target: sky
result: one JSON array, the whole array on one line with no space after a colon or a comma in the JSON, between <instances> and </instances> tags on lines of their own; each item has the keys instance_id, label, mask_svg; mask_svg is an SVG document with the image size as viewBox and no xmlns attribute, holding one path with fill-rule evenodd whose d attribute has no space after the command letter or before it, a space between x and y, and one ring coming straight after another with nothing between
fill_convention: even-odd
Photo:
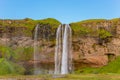
<instances>
[{"instance_id":1,"label":"sky","mask_svg":"<svg viewBox=\"0 0 120 80\"><path fill-rule=\"evenodd\" d=\"M120 0L0 0L0 19L18 19L31 18L36 20L39 19L50 18L54 18L58 20L63 23L68 23L75 22L88 19L96 19L100 18L101 19L105 19L120 18Z\"/></svg>"}]
</instances>

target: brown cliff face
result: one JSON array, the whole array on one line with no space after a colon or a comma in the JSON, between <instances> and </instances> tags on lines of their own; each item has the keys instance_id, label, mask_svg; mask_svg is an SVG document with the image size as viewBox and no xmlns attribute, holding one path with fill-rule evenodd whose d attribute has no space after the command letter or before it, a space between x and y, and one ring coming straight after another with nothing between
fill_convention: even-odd
<instances>
[{"instance_id":1,"label":"brown cliff face","mask_svg":"<svg viewBox=\"0 0 120 80\"><path fill-rule=\"evenodd\" d=\"M85 21L78 23L72 23L70 24L72 28L73 34L73 38L72 42L73 48L73 60L76 64L77 62L77 66L81 66L82 63L93 67L98 67L102 66L107 65L108 62L113 60L115 56L119 56L120 54L120 21L119 19L115 21L109 20L101 20L97 22L95 20L93 21ZM34 40L33 39L34 27L33 30L31 30L27 27L15 27L15 25L13 26L7 27L0 26L0 44L2 45L6 45L6 41L8 43L9 47L14 48L14 49L18 47L26 47L30 46L33 47ZM56 28L52 28L53 26L48 24L44 24L42 25L46 25L49 27L45 27L45 31L39 33L39 34L43 34L41 33L45 32L46 37L47 36L51 36L49 37L52 38L48 43L47 41L43 42L40 38L39 40L39 44L42 48L43 47L41 55L43 56L43 60L40 62L49 63L49 62L52 63L54 62L55 42L55 38ZM100 36L99 32L96 32L101 28L110 33L113 36L109 36L108 33L105 33ZM31 34L27 35L28 31ZM38 36L41 38L44 36ZM10 21L9 24L11 23ZM32 60L31 58L30 61ZM77 25L77 29L76 27ZM82 29L81 27L82 25ZM43 29L42 27L41 29ZM47 35L48 34L50 35Z\"/></svg>"},{"instance_id":2,"label":"brown cliff face","mask_svg":"<svg viewBox=\"0 0 120 80\"><path fill-rule=\"evenodd\" d=\"M82 63L86 64L93 67L98 67L102 66L107 65L108 62L114 60L116 56L119 56L120 54L120 19L116 19L118 20L106 20L98 21L100 20L95 21L97 20L89 21L90 20L81 22L75 23L70 24L74 27L76 26L81 29L79 31L77 29L73 29L74 32L78 32L79 33L81 31L84 31L84 33L87 35L80 36L82 35L80 35L74 34L73 43L73 55L75 62ZM93 34L90 33L92 32L89 32L86 34L87 31L89 31L88 29L85 33L85 31L85 30L82 30L84 28L82 27L87 27L92 30L93 30ZM101 32L103 31L96 33L101 29L103 29L107 31L112 35L110 37L107 32Z\"/></svg>"},{"instance_id":3,"label":"brown cliff face","mask_svg":"<svg viewBox=\"0 0 120 80\"><path fill-rule=\"evenodd\" d=\"M120 55L119 51L120 49L119 45L120 47L119 41L120 43L120 39L114 38L111 39L111 42L107 43L103 45L101 45L99 44L97 39L93 38L84 38L80 39L81 40L75 42L74 40L73 43L73 56L75 61L80 63L82 62L88 64L93 67L98 67L102 66L107 65L107 63L112 59L108 57L111 56L112 56L113 59L115 57L113 56L118 56Z\"/></svg>"}]
</instances>

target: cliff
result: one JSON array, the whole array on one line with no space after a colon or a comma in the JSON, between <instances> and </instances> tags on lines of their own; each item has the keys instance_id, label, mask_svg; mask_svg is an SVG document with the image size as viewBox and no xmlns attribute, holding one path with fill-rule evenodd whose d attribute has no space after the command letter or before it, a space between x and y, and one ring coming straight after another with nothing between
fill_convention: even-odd
<instances>
[{"instance_id":1,"label":"cliff","mask_svg":"<svg viewBox=\"0 0 120 80\"><path fill-rule=\"evenodd\" d=\"M96 19L86 20L78 22L70 23L70 25L72 29L72 34L73 40L72 38L73 52L73 60L75 64L76 67L80 67L86 65L94 67L98 67L106 65L111 61L115 59L116 57L120 55L120 19L118 18L109 20L103 19ZM34 39L33 41L34 34L33 36L35 27L38 23L40 25L38 37L39 37L39 43L42 49L41 56L42 54L42 58L41 62L44 63L53 63L54 61L55 42L56 32L57 28L61 23L55 19L50 18L41 20L34 20L27 18L26 19L18 20L9 20L11 19L0 20L0 46L2 46L6 45L13 50L14 53L17 54L17 57L12 56L6 57L9 59L13 61L19 61L17 62L23 61L32 63L33 47L34 43L33 45ZM3 50L0 50L0 57L2 58L4 57ZM43 39L45 40L40 40Z\"/></svg>"}]
</instances>

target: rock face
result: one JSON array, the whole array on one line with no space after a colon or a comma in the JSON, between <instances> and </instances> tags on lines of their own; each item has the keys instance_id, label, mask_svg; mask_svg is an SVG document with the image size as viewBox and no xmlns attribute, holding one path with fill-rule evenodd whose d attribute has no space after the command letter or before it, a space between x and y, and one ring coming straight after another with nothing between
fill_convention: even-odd
<instances>
[{"instance_id":1,"label":"rock face","mask_svg":"<svg viewBox=\"0 0 120 80\"><path fill-rule=\"evenodd\" d=\"M82 34L77 33L77 30L75 32L75 30L71 23L71 26L73 30L73 38L72 42L73 48L73 61L79 65L80 66L79 64L83 63L88 65L92 67L98 67L102 66L107 65L110 60L111 62L111 57L109 56L115 57L120 55L120 20L114 21L110 21L102 20L104 21L94 22L86 22L80 23L74 26L81 26L86 27L80 29L82 33ZM30 29L28 29L24 27L15 28L13 27L9 27L5 30L4 31L3 26L0 26L0 45L10 45L8 46L12 48L21 47L29 47L29 46L33 47L34 43L33 37L34 31L34 27L31 31L31 36L27 36L25 31ZM46 27L40 27L39 36L39 45L45 48L42 48L41 57L42 55L42 63L53 63L54 61L55 44L55 40L56 28L52 28L52 26L48 24L42 24ZM91 28L94 31L100 30L98 29L101 28L111 33L113 35L109 37L106 37L109 35L105 35L105 37L101 39L98 34L93 33L92 35L87 33L88 31L84 30L87 28ZM45 40L48 36L50 37L50 41L45 41L43 40L42 42L41 38L45 38ZM47 37L45 37L42 35L40 34L43 34ZM100 41L102 40L102 44ZM79 29L78 32L80 32ZM84 36L82 35L83 33L84 35ZM93 36L96 35L98 36ZM113 57L112 59L114 59ZM76 35L77 34L77 37ZM31 60L30 61L31 63Z\"/></svg>"},{"instance_id":2,"label":"rock face","mask_svg":"<svg viewBox=\"0 0 120 80\"><path fill-rule=\"evenodd\" d=\"M8 45L10 47L22 47L33 46L34 41L33 41L31 37L15 37L13 38L0 38L0 44L3 45Z\"/></svg>"},{"instance_id":3,"label":"rock face","mask_svg":"<svg viewBox=\"0 0 120 80\"><path fill-rule=\"evenodd\" d=\"M78 40L77 41L73 40L73 60L78 63L84 63L92 67L98 67L102 66L107 65L107 64L109 61L109 56L105 54L110 53L111 53L115 55L115 56L119 56L120 55L119 51L120 53L120 39L118 38L112 38L111 42L108 43L104 45L99 45L98 40L95 38L91 38L87 37L89 38L81 38ZM6 45L6 40L8 44L8 45L13 48L20 47L29 47L29 46L33 47L34 43L33 39L29 37L23 37L19 38L13 38L12 40L8 38L0 38L0 44ZM41 46L44 45L43 52L45 53L40 54L44 57L43 58L41 62L47 63L52 62L53 64L54 60L55 44L56 43L48 42L50 43L45 43L39 42L39 43Z\"/></svg>"},{"instance_id":4,"label":"rock face","mask_svg":"<svg viewBox=\"0 0 120 80\"><path fill-rule=\"evenodd\" d=\"M98 67L102 66L107 65L108 61L108 57L104 55L98 55L94 54L96 55L88 55L84 57L83 58L83 62L90 65L92 67Z\"/></svg>"},{"instance_id":5,"label":"rock face","mask_svg":"<svg viewBox=\"0 0 120 80\"><path fill-rule=\"evenodd\" d=\"M97 67L102 66L107 64L110 58L109 59L109 54L107 56L107 53L111 53L110 55L112 55L119 56L120 54L120 46L119 42L120 44L120 39L118 38L112 38L110 42L103 45L99 45L98 40L95 38L91 38L87 37L89 38L83 38L77 41L73 41L73 56L75 61L79 62L79 61L90 65L91 66L95 67L95 66Z\"/></svg>"}]
</instances>

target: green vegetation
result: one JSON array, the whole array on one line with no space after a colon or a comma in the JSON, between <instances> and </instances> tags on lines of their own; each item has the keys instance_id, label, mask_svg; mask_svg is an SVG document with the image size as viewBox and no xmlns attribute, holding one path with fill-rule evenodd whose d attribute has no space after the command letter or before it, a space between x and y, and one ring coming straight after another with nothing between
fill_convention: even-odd
<instances>
[{"instance_id":1,"label":"green vegetation","mask_svg":"<svg viewBox=\"0 0 120 80\"><path fill-rule=\"evenodd\" d=\"M80 69L75 72L77 73L96 73L94 74L101 73L116 73L120 74L120 67L119 69L120 65L120 57L117 57L114 61L110 62L109 63L109 64L100 68L91 68L89 67Z\"/></svg>"},{"instance_id":2,"label":"green vegetation","mask_svg":"<svg viewBox=\"0 0 120 80\"><path fill-rule=\"evenodd\" d=\"M25 69L21 66L12 62L9 61L4 58L0 58L0 75L13 74L24 74Z\"/></svg>"},{"instance_id":3,"label":"green vegetation","mask_svg":"<svg viewBox=\"0 0 120 80\"><path fill-rule=\"evenodd\" d=\"M115 28L113 24L111 27L111 31L113 32L108 31L104 29L101 29L101 28L106 28L101 26L104 26L104 24L102 25L100 24L107 22L105 21L109 22L110 22L110 21L110 20L100 19L88 19L90 20L85 20L80 22L72 23L70 24L73 31L73 34L76 36L87 36L96 37L100 37L101 39L105 39L112 36L112 33L115 32ZM115 23L119 21L119 19L115 19L111 20L112 22L113 20L113 23ZM102 27L97 29L97 26L99 26Z\"/></svg>"},{"instance_id":4,"label":"green vegetation","mask_svg":"<svg viewBox=\"0 0 120 80\"><path fill-rule=\"evenodd\" d=\"M106 30L104 29L99 29L98 32L99 36L101 39L105 39L112 36L112 34Z\"/></svg>"},{"instance_id":5,"label":"green vegetation","mask_svg":"<svg viewBox=\"0 0 120 80\"><path fill-rule=\"evenodd\" d=\"M0 46L0 58L6 58L4 59L15 61L13 62L20 61L27 61L33 58L32 55L33 57L33 47L18 47L15 49L9 48L11 47L4 46Z\"/></svg>"},{"instance_id":6,"label":"green vegetation","mask_svg":"<svg viewBox=\"0 0 120 80\"><path fill-rule=\"evenodd\" d=\"M34 25L35 27L38 23L43 24L49 24L53 27L59 27L57 26L61 23L55 19L51 18L44 19L40 20L35 20L28 18L24 18L26 19L16 20L7 19L3 20L0 20L0 24L5 27L5 26L14 27L25 27L30 29L30 30L34 28Z\"/></svg>"},{"instance_id":7,"label":"green vegetation","mask_svg":"<svg viewBox=\"0 0 120 80\"><path fill-rule=\"evenodd\" d=\"M1 45L0 48L0 75L13 74L24 74L26 70L23 66L17 64L22 61L28 61L32 59L33 57L33 48L31 47L20 47L22 48L19 47L15 49L13 49L9 47Z\"/></svg>"},{"instance_id":8,"label":"green vegetation","mask_svg":"<svg viewBox=\"0 0 120 80\"><path fill-rule=\"evenodd\" d=\"M113 18L115 19L111 19L111 21L116 22L120 20L120 18Z\"/></svg>"},{"instance_id":9,"label":"green vegetation","mask_svg":"<svg viewBox=\"0 0 120 80\"><path fill-rule=\"evenodd\" d=\"M51 32L54 33L55 33L56 30L59 24L61 24L58 20L51 18L44 19L40 20L34 20L29 18L25 18L25 19L16 20L6 19L4 20L0 19L0 26L3 26L3 28L0 27L0 31L1 30L3 29L5 32L4 27L11 27L16 28L20 27L18 28L23 28L23 29L22 33L27 36L32 36L32 32L34 28L36 25L36 24L40 23L38 24L47 24L51 26ZM89 36L87 35L92 36L98 36L95 28L97 24L98 25L99 25L106 22L109 22L113 24L112 27L116 25L120 20L119 18L115 18L115 19L108 20L104 19L93 19L85 20L78 22L72 23L70 24L74 32L74 35L79 36ZM20 33L17 33L15 30L16 34L18 34ZM107 33L106 35L108 35Z\"/></svg>"},{"instance_id":10,"label":"green vegetation","mask_svg":"<svg viewBox=\"0 0 120 80\"><path fill-rule=\"evenodd\" d=\"M33 59L33 47L19 47L13 51L15 52L13 53L17 53L16 54L15 60L18 61L28 61L32 59Z\"/></svg>"},{"instance_id":11,"label":"green vegetation","mask_svg":"<svg viewBox=\"0 0 120 80\"><path fill-rule=\"evenodd\" d=\"M55 19L51 18L47 18L47 19L40 20L36 20L36 24L37 23L49 24L49 25L53 27L51 28L57 28L59 24L60 26L61 23Z\"/></svg>"},{"instance_id":12,"label":"green vegetation","mask_svg":"<svg viewBox=\"0 0 120 80\"><path fill-rule=\"evenodd\" d=\"M12 49L6 46L0 45L0 58L4 58L8 60L9 60L13 58L15 58L15 54Z\"/></svg>"},{"instance_id":13,"label":"green vegetation","mask_svg":"<svg viewBox=\"0 0 120 80\"><path fill-rule=\"evenodd\" d=\"M93 29L92 28L81 26L83 25L76 24L72 23L74 24L71 24L71 27L73 31L73 34L77 36L84 36L91 35L93 33Z\"/></svg>"},{"instance_id":14,"label":"green vegetation","mask_svg":"<svg viewBox=\"0 0 120 80\"><path fill-rule=\"evenodd\" d=\"M89 20L84 20L80 22L78 22L79 24L82 23L80 24L87 23L98 23L106 21L106 19L87 19Z\"/></svg>"},{"instance_id":15,"label":"green vegetation","mask_svg":"<svg viewBox=\"0 0 120 80\"><path fill-rule=\"evenodd\" d=\"M96 25L106 21L105 19L88 19L90 20L79 21L81 22L72 23L70 24L74 32L74 35L79 36L98 36L99 32L99 31L97 31L95 27ZM109 35L104 34L107 36ZM100 32L100 33L101 33L102 32ZM102 36L103 38L103 35Z\"/></svg>"},{"instance_id":16,"label":"green vegetation","mask_svg":"<svg viewBox=\"0 0 120 80\"><path fill-rule=\"evenodd\" d=\"M40 20L35 20L28 18L24 18L26 19L16 20L7 19L3 20L0 20L0 30L5 29L4 27L8 27L11 28L11 27L15 30L17 31L13 31L11 32L15 32L19 31L20 32L19 30L22 30L22 33L27 36L32 36L32 31L37 24L49 24L52 28L52 32L54 32L56 28L57 28L59 24L61 24L58 20L51 18L44 19ZM22 29L17 29L17 28L21 28ZM18 32L17 34L19 34Z\"/></svg>"},{"instance_id":17,"label":"green vegetation","mask_svg":"<svg viewBox=\"0 0 120 80\"><path fill-rule=\"evenodd\" d=\"M53 78L52 75L44 75L32 76L34 75L30 76L23 76L19 75L11 76L10 75L4 76L0 76L1 79L15 79L20 80L18 79L23 80L120 80L120 78L119 74L71 74L67 75L61 75L64 77L58 78Z\"/></svg>"}]
</instances>

